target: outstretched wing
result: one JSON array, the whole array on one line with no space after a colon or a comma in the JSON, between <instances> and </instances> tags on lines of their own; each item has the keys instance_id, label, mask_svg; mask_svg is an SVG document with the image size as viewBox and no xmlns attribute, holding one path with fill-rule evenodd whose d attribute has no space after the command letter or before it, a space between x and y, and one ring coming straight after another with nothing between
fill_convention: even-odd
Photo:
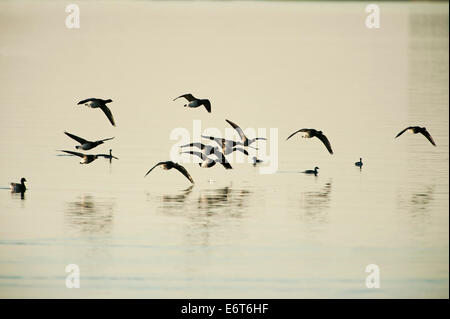
<instances>
[{"instance_id":1,"label":"outstretched wing","mask_svg":"<svg viewBox=\"0 0 450 319\"><path fill-rule=\"evenodd\" d=\"M85 104L85 103L96 100L96 98L89 98L78 102L77 105Z\"/></svg>"},{"instance_id":2,"label":"outstretched wing","mask_svg":"<svg viewBox=\"0 0 450 319\"><path fill-rule=\"evenodd\" d=\"M214 140L221 148L223 144L225 140L226 139L210 136L206 136L202 135L201 134L202 138L213 140Z\"/></svg>"},{"instance_id":3,"label":"outstretched wing","mask_svg":"<svg viewBox=\"0 0 450 319\"><path fill-rule=\"evenodd\" d=\"M429 140L432 145L436 146L436 145L432 137L429 132L425 129L421 130L421 133Z\"/></svg>"},{"instance_id":4,"label":"outstretched wing","mask_svg":"<svg viewBox=\"0 0 450 319\"><path fill-rule=\"evenodd\" d=\"M232 152L237 151L239 151L243 153L248 156L249 154L247 150L240 148L235 147L235 148L232 149Z\"/></svg>"},{"instance_id":5,"label":"outstretched wing","mask_svg":"<svg viewBox=\"0 0 450 319\"><path fill-rule=\"evenodd\" d=\"M97 157L111 158L109 159L113 158L118 160L118 158L109 154L96 154Z\"/></svg>"},{"instance_id":6,"label":"outstretched wing","mask_svg":"<svg viewBox=\"0 0 450 319\"><path fill-rule=\"evenodd\" d=\"M181 145L180 148L189 147L196 147L200 149L202 149L206 146L204 144L200 143L188 143L190 144Z\"/></svg>"},{"instance_id":7,"label":"outstretched wing","mask_svg":"<svg viewBox=\"0 0 450 319\"><path fill-rule=\"evenodd\" d=\"M72 134L65 131L64 133L71 138L75 140L81 144L87 143L88 141L82 138Z\"/></svg>"},{"instance_id":8,"label":"outstretched wing","mask_svg":"<svg viewBox=\"0 0 450 319\"><path fill-rule=\"evenodd\" d=\"M334 154L333 153L330 142L329 141L326 136L322 134L318 134L317 136L323 143L326 147L330 154Z\"/></svg>"},{"instance_id":9,"label":"outstretched wing","mask_svg":"<svg viewBox=\"0 0 450 319\"><path fill-rule=\"evenodd\" d=\"M191 183L194 184L194 180L193 179L184 167L176 163L175 162L174 168L178 170L180 172L187 178L188 178Z\"/></svg>"},{"instance_id":10,"label":"outstretched wing","mask_svg":"<svg viewBox=\"0 0 450 319\"><path fill-rule=\"evenodd\" d=\"M211 113L211 104L209 100L208 99L204 99L206 100L203 100L203 104L208 112L209 113Z\"/></svg>"},{"instance_id":11,"label":"outstretched wing","mask_svg":"<svg viewBox=\"0 0 450 319\"><path fill-rule=\"evenodd\" d=\"M290 135L288 136L286 140L287 140L293 136L294 135L300 132L304 132L308 129L301 129L297 131L296 131Z\"/></svg>"},{"instance_id":12,"label":"outstretched wing","mask_svg":"<svg viewBox=\"0 0 450 319\"><path fill-rule=\"evenodd\" d=\"M99 107L101 108L101 109L105 114L108 118L112 125L115 126L115 122L111 111L110 110L106 105L103 105Z\"/></svg>"},{"instance_id":13,"label":"outstretched wing","mask_svg":"<svg viewBox=\"0 0 450 319\"><path fill-rule=\"evenodd\" d=\"M404 132L412 128L413 127L408 127L406 128L397 134L395 137L396 138L403 134Z\"/></svg>"},{"instance_id":14,"label":"outstretched wing","mask_svg":"<svg viewBox=\"0 0 450 319\"><path fill-rule=\"evenodd\" d=\"M247 139L247 138L244 133L242 129L237 125L229 120L226 120L226 122L228 122L238 133L242 141L248 140Z\"/></svg>"},{"instance_id":15,"label":"outstretched wing","mask_svg":"<svg viewBox=\"0 0 450 319\"><path fill-rule=\"evenodd\" d=\"M114 139L114 137L110 137L112 138L108 138L100 140L99 141L103 142L109 140Z\"/></svg>"},{"instance_id":16,"label":"outstretched wing","mask_svg":"<svg viewBox=\"0 0 450 319\"><path fill-rule=\"evenodd\" d=\"M191 94L185 94L183 95L182 95L178 97L173 100L174 101L179 98L185 98L190 102L196 100L198 100Z\"/></svg>"},{"instance_id":17,"label":"outstretched wing","mask_svg":"<svg viewBox=\"0 0 450 319\"><path fill-rule=\"evenodd\" d=\"M160 165L162 165L166 163L165 161L161 162L160 162L155 165L146 173L144 177L145 177L155 168Z\"/></svg>"},{"instance_id":18,"label":"outstretched wing","mask_svg":"<svg viewBox=\"0 0 450 319\"><path fill-rule=\"evenodd\" d=\"M77 152L64 150L60 150L60 151L71 154L76 156L83 157L84 157L84 154Z\"/></svg>"},{"instance_id":19,"label":"outstretched wing","mask_svg":"<svg viewBox=\"0 0 450 319\"><path fill-rule=\"evenodd\" d=\"M213 154L218 158L214 161L221 164L227 169L232 169L232 168L231 164L227 161L224 154L222 153L217 149L216 148Z\"/></svg>"},{"instance_id":20,"label":"outstretched wing","mask_svg":"<svg viewBox=\"0 0 450 319\"><path fill-rule=\"evenodd\" d=\"M208 158L204 153L193 151L189 151L187 152L182 152L182 154L190 154L195 155L199 157L204 161L208 159Z\"/></svg>"}]
</instances>

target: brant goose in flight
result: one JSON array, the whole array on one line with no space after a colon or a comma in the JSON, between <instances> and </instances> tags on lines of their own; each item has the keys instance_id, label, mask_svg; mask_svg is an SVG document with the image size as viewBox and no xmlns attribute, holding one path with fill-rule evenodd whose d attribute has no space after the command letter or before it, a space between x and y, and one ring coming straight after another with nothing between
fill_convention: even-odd
<instances>
[{"instance_id":1,"label":"brant goose in flight","mask_svg":"<svg viewBox=\"0 0 450 319\"><path fill-rule=\"evenodd\" d=\"M287 140L294 135L299 132L303 132L305 134L301 137L307 138L311 138L316 137L320 139L326 147L330 154L334 154L333 153L330 142L329 142L327 138L322 132L323 131L318 131L314 129L309 129L303 128L305 129L301 129L291 134L286 140Z\"/></svg>"},{"instance_id":2,"label":"brant goose in flight","mask_svg":"<svg viewBox=\"0 0 450 319\"><path fill-rule=\"evenodd\" d=\"M118 159L118 158L111 155L111 153L110 151L110 155L106 154L98 154L94 155L90 154L84 154L76 152L64 150L60 150L60 151L71 154L77 156L81 157L82 159L80 162L80 164L88 164L92 162L98 158L99 157L111 158Z\"/></svg>"},{"instance_id":3,"label":"brant goose in flight","mask_svg":"<svg viewBox=\"0 0 450 319\"><path fill-rule=\"evenodd\" d=\"M203 105L210 114L211 112L211 104L209 100L207 99L199 99L195 98L192 94L184 94L174 99L173 101L177 100L179 98L184 98L190 103L185 104L184 107L195 108L196 108Z\"/></svg>"},{"instance_id":4,"label":"brant goose in flight","mask_svg":"<svg viewBox=\"0 0 450 319\"><path fill-rule=\"evenodd\" d=\"M80 143L82 145L79 145L75 146L76 149L89 150L94 148L99 145L104 143L104 141L110 140L114 138L115 137L94 141L89 141L77 136L67 132L64 132L66 135Z\"/></svg>"},{"instance_id":5,"label":"brant goose in flight","mask_svg":"<svg viewBox=\"0 0 450 319\"><path fill-rule=\"evenodd\" d=\"M105 114L113 126L115 126L115 122L112 113L108 107L105 105L113 101L110 99L105 100L96 98L90 98L81 101L76 104L79 105L83 105L83 104L91 108L100 108Z\"/></svg>"},{"instance_id":6,"label":"brant goose in flight","mask_svg":"<svg viewBox=\"0 0 450 319\"><path fill-rule=\"evenodd\" d=\"M237 146L245 146L243 142L237 141L229 140L222 138L210 136L206 136L202 135L201 134L202 138L213 140L222 148L222 150L228 149L232 149L236 147ZM249 147L257 150L259 149L252 146L248 146Z\"/></svg>"},{"instance_id":7,"label":"brant goose in flight","mask_svg":"<svg viewBox=\"0 0 450 319\"><path fill-rule=\"evenodd\" d=\"M309 174L315 174L313 175L317 176L319 167L315 167L314 170L307 170L302 173Z\"/></svg>"},{"instance_id":8,"label":"brant goose in flight","mask_svg":"<svg viewBox=\"0 0 450 319\"><path fill-rule=\"evenodd\" d=\"M15 182L10 183L10 187L12 192L17 193L22 193L26 191L26 187L24 182L26 182L26 180L25 178L21 178L20 183L13 183Z\"/></svg>"},{"instance_id":9,"label":"brant goose in flight","mask_svg":"<svg viewBox=\"0 0 450 319\"><path fill-rule=\"evenodd\" d=\"M180 148L189 147L195 147L200 148L203 152L204 154L208 155L212 154L216 152L220 153L218 147L214 147L210 145L205 145L201 143L191 143L184 145L180 146ZM228 155L235 151L239 151L243 153L248 156L249 154L247 150L237 147L226 147L227 145L226 144L222 144L222 151L224 155Z\"/></svg>"},{"instance_id":10,"label":"brant goose in flight","mask_svg":"<svg viewBox=\"0 0 450 319\"><path fill-rule=\"evenodd\" d=\"M411 126L406 128L396 135L395 139L396 138L403 134L405 131L409 131L413 133L414 134L420 133L424 135L430 142L433 146L437 146L436 145L433 139L430 134L426 129L425 127L413 126Z\"/></svg>"},{"instance_id":11,"label":"brant goose in flight","mask_svg":"<svg viewBox=\"0 0 450 319\"><path fill-rule=\"evenodd\" d=\"M252 139L248 139L241 128L230 120L226 120L226 122L230 124L238 133L242 141L244 146L248 146L257 140L268 140L265 138L257 137Z\"/></svg>"},{"instance_id":12,"label":"brant goose in flight","mask_svg":"<svg viewBox=\"0 0 450 319\"><path fill-rule=\"evenodd\" d=\"M190 175L184 167L178 164L171 161L164 161L158 163L154 166L146 173L144 177L145 177L156 167L161 165L161 167L165 170L169 170L173 168L174 168L183 174L185 177L189 179L189 180L193 185L194 181Z\"/></svg>"},{"instance_id":13,"label":"brant goose in flight","mask_svg":"<svg viewBox=\"0 0 450 319\"><path fill-rule=\"evenodd\" d=\"M204 161L201 163L199 163L199 166L203 168L208 168L212 167L217 163L218 163L222 164L225 168L226 169L232 169L232 167L228 161L225 158L223 154L219 152L219 154L215 153L214 154L218 158L214 159L209 158L206 154L199 152L193 151L189 151L187 152L182 152L182 154L190 154L195 155L201 158Z\"/></svg>"}]
</instances>

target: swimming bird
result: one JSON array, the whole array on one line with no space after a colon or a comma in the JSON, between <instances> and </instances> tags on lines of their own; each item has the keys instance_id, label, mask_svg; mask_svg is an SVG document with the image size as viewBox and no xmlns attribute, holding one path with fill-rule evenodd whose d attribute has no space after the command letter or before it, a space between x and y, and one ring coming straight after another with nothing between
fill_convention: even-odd
<instances>
[{"instance_id":1,"label":"swimming bird","mask_svg":"<svg viewBox=\"0 0 450 319\"><path fill-rule=\"evenodd\" d=\"M403 134L405 131L409 131L413 133L414 134L420 133L426 137L430 142L433 146L437 146L436 145L432 137L425 127L413 126L411 126L406 128L397 134L395 137L396 138Z\"/></svg>"},{"instance_id":2,"label":"swimming bird","mask_svg":"<svg viewBox=\"0 0 450 319\"><path fill-rule=\"evenodd\" d=\"M363 165L362 158L360 158L359 162L355 162L355 166L362 167Z\"/></svg>"},{"instance_id":3,"label":"swimming bird","mask_svg":"<svg viewBox=\"0 0 450 319\"><path fill-rule=\"evenodd\" d=\"M209 158L206 154L200 152L194 151L189 151L187 152L182 152L182 154L190 154L195 155L201 158L203 162L198 164L203 168L208 168L212 167L217 163L218 163L222 164L225 168L226 169L232 169L232 167L230 163L226 160L223 154L216 155L216 159Z\"/></svg>"},{"instance_id":4,"label":"swimming bird","mask_svg":"<svg viewBox=\"0 0 450 319\"><path fill-rule=\"evenodd\" d=\"M195 98L192 94L184 94L174 99L173 101L177 100L179 98L184 98L190 103L185 104L184 107L195 108L196 108L203 105L210 114L211 112L211 104L209 100L207 99L199 99Z\"/></svg>"},{"instance_id":5,"label":"swimming bird","mask_svg":"<svg viewBox=\"0 0 450 319\"><path fill-rule=\"evenodd\" d=\"M248 139L241 128L236 124L231 121L226 119L226 122L230 124L238 133L244 146L248 146L254 142L258 140L267 140L266 138L258 137L252 139Z\"/></svg>"},{"instance_id":6,"label":"swimming bird","mask_svg":"<svg viewBox=\"0 0 450 319\"><path fill-rule=\"evenodd\" d=\"M64 132L66 135L80 143L82 145L79 145L75 146L76 149L89 150L94 148L99 145L104 143L104 141L110 140L114 138L115 137L94 141L89 141L77 136L67 132Z\"/></svg>"},{"instance_id":7,"label":"swimming bird","mask_svg":"<svg viewBox=\"0 0 450 319\"><path fill-rule=\"evenodd\" d=\"M220 152L218 148L219 147L214 147L210 145L206 145L202 143L192 143L180 146L180 148L189 147L195 147L200 148L203 152L204 154L208 155L212 154L216 152ZM227 145L226 144L222 144L222 152L224 155L228 155L235 151L239 151L243 153L248 156L249 154L247 150L237 147L227 147Z\"/></svg>"},{"instance_id":8,"label":"swimming bird","mask_svg":"<svg viewBox=\"0 0 450 319\"><path fill-rule=\"evenodd\" d=\"M255 155L253 158L253 166L257 166L256 165L263 162L263 160L258 159Z\"/></svg>"},{"instance_id":9,"label":"swimming bird","mask_svg":"<svg viewBox=\"0 0 450 319\"><path fill-rule=\"evenodd\" d=\"M303 132L305 134L301 137L305 138L309 138L316 137L321 140L326 147L330 154L334 154L333 153L330 142L329 141L326 136L321 132L323 131L318 131L314 129L308 129L304 128L294 132L285 140L287 140L294 135L299 132Z\"/></svg>"},{"instance_id":10,"label":"swimming bird","mask_svg":"<svg viewBox=\"0 0 450 319\"><path fill-rule=\"evenodd\" d=\"M317 176L319 167L315 167L314 170L309 170L303 171L303 173L308 174L315 174L313 175Z\"/></svg>"},{"instance_id":11,"label":"swimming bird","mask_svg":"<svg viewBox=\"0 0 450 319\"><path fill-rule=\"evenodd\" d=\"M175 163L171 161L163 161L158 163L154 166L146 173L144 177L145 177L156 167L161 165L161 167L165 170L169 170L173 168L174 168L184 175L187 179L188 178L191 183L194 184L194 180L193 179L184 167L177 163Z\"/></svg>"},{"instance_id":12,"label":"swimming bird","mask_svg":"<svg viewBox=\"0 0 450 319\"><path fill-rule=\"evenodd\" d=\"M95 154L97 155L90 154L86 154L70 151L65 150L61 150L59 151L63 152L77 156L81 157L82 159L80 162L80 164L88 164L92 162L98 158L99 157L111 158L118 159L118 158L111 155L103 154Z\"/></svg>"},{"instance_id":13,"label":"swimming bird","mask_svg":"<svg viewBox=\"0 0 450 319\"><path fill-rule=\"evenodd\" d=\"M25 178L21 178L20 183L13 183L15 182L10 183L10 187L12 192L17 193L22 193L26 191L26 187L25 184L26 180Z\"/></svg>"},{"instance_id":14,"label":"swimming bird","mask_svg":"<svg viewBox=\"0 0 450 319\"><path fill-rule=\"evenodd\" d=\"M115 122L112 113L108 107L105 105L113 101L110 99L105 100L96 98L90 98L81 101L76 104L79 105L83 105L83 104L91 108L100 108L105 114L109 120L112 125L115 126Z\"/></svg>"}]
</instances>

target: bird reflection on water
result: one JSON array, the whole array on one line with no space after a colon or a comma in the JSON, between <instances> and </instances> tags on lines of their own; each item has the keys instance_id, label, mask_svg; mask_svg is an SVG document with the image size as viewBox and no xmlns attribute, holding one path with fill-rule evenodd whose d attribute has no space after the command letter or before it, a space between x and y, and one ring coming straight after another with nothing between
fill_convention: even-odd
<instances>
[{"instance_id":1,"label":"bird reflection on water","mask_svg":"<svg viewBox=\"0 0 450 319\"><path fill-rule=\"evenodd\" d=\"M198 212L212 214L220 212L224 210L233 214L237 213L241 208L245 207L245 200L251 193L250 191L241 189L234 189L228 186L215 189L205 189L200 191L197 195L197 197L193 196L193 185L175 195L164 195L160 196L162 204L161 208L164 213L174 213L178 215L177 211L183 211L186 206L193 208L188 211L196 211Z\"/></svg>"},{"instance_id":2,"label":"bird reflection on water","mask_svg":"<svg viewBox=\"0 0 450 319\"><path fill-rule=\"evenodd\" d=\"M113 204L107 200L98 200L90 195L81 195L77 200L66 203L65 214L68 225L73 229L83 233L92 233L96 234L101 233L110 233L113 221Z\"/></svg>"},{"instance_id":3,"label":"bird reflection on water","mask_svg":"<svg viewBox=\"0 0 450 319\"><path fill-rule=\"evenodd\" d=\"M332 189L332 181L331 179L318 191L314 191L306 192L302 193L301 200L301 206L300 204L302 214L301 217L304 220L309 223L323 223L327 222L327 216L326 212L330 205L330 196Z\"/></svg>"}]
</instances>

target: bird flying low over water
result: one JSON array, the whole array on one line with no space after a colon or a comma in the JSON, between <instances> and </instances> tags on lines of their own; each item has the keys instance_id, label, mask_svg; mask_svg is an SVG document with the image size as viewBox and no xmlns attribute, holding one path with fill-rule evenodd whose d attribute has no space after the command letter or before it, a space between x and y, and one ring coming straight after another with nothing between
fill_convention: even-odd
<instances>
[{"instance_id":1,"label":"bird flying low over water","mask_svg":"<svg viewBox=\"0 0 450 319\"><path fill-rule=\"evenodd\" d=\"M91 108L100 108L105 114L109 120L112 125L115 126L115 122L112 113L108 107L105 105L113 101L110 99L105 100L96 98L90 98L81 101L76 104L79 105L85 105Z\"/></svg>"},{"instance_id":2,"label":"bird flying low over water","mask_svg":"<svg viewBox=\"0 0 450 319\"><path fill-rule=\"evenodd\" d=\"M426 137L430 142L433 146L437 146L436 145L432 137L425 127L413 126L411 126L406 128L397 134L395 137L396 138L403 134L405 131L409 131L413 133L414 134L420 133Z\"/></svg>"},{"instance_id":3,"label":"bird flying low over water","mask_svg":"<svg viewBox=\"0 0 450 319\"><path fill-rule=\"evenodd\" d=\"M267 140L266 138L258 137L252 139L248 139L241 128L236 124L229 120L226 120L226 122L230 124L238 133L244 146L248 146L258 140Z\"/></svg>"},{"instance_id":4,"label":"bird flying low over water","mask_svg":"<svg viewBox=\"0 0 450 319\"><path fill-rule=\"evenodd\" d=\"M99 157L110 158L118 159L118 158L111 155L105 154L95 154L97 155L89 154L84 154L77 152L70 151L64 150L59 150L62 152L81 157L82 159L80 162L80 164L88 164L92 162L98 158Z\"/></svg>"},{"instance_id":5,"label":"bird flying low over water","mask_svg":"<svg viewBox=\"0 0 450 319\"><path fill-rule=\"evenodd\" d=\"M317 176L319 167L315 167L314 170L309 170L303 171L303 173L308 174L315 174L313 175Z\"/></svg>"},{"instance_id":6,"label":"bird flying low over water","mask_svg":"<svg viewBox=\"0 0 450 319\"><path fill-rule=\"evenodd\" d=\"M182 152L182 154L190 154L195 155L199 157L203 160L203 162L198 164L203 168L208 168L213 167L216 163L220 163L221 164L227 169L232 169L232 167L230 163L226 160L223 154L219 154L219 156L215 153L217 158L215 159L210 158L206 155L204 153L193 151L190 151L186 152Z\"/></svg>"},{"instance_id":7,"label":"bird flying low over water","mask_svg":"<svg viewBox=\"0 0 450 319\"><path fill-rule=\"evenodd\" d=\"M217 152L220 153L219 149L218 147L214 147L210 145L206 145L201 143L191 143L184 145L180 146L180 148L191 147L196 147L202 150L204 154L208 155L213 154ZM237 147L227 147L223 145L222 147L222 151L224 155L228 155L234 152L235 151L239 151L243 153L248 156L249 154L247 150Z\"/></svg>"},{"instance_id":8,"label":"bird flying low over water","mask_svg":"<svg viewBox=\"0 0 450 319\"><path fill-rule=\"evenodd\" d=\"M26 182L26 179L22 177L20 183L13 183L15 182L10 183L11 192L18 193L22 193L26 191L26 187L24 182Z\"/></svg>"},{"instance_id":9,"label":"bird flying low over water","mask_svg":"<svg viewBox=\"0 0 450 319\"><path fill-rule=\"evenodd\" d=\"M195 108L196 108L203 105L210 114L211 112L211 104L209 100L207 99L199 99L195 98L192 94L184 94L174 99L173 101L177 100L179 98L184 98L190 103L185 104L184 107Z\"/></svg>"},{"instance_id":10,"label":"bird flying low over water","mask_svg":"<svg viewBox=\"0 0 450 319\"><path fill-rule=\"evenodd\" d=\"M334 154L333 153L330 142L329 141L326 136L321 132L323 131L318 131L314 129L309 129L303 128L305 129L301 129L291 134L286 140L287 140L297 133L302 132L304 133L302 137L305 138L309 138L316 137L321 140L326 147L330 154Z\"/></svg>"},{"instance_id":11,"label":"bird flying low over water","mask_svg":"<svg viewBox=\"0 0 450 319\"><path fill-rule=\"evenodd\" d=\"M206 136L202 135L201 134L202 138L213 140L221 147L224 152L225 152L226 149L232 149L236 147L237 146L245 146L243 142L237 141L229 140L222 138L210 136ZM257 150L259 149L252 146L248 146L249 147Z\"/></svg>"},{"instance_id":12,"label":"bird flying low over water","mask_svg":"<svg viewBox=\"0 0 450 319\"><path fill-rule=\"evenodd\" d=\"M179 164L175 163L171 161L164 161L158 163L154 166L146 173L144 177L145 177L156 167L161 165L161 167L165 170L169 170L173 168L174 168L184 175L185 177L189 179L189 180L193 185L194 181L193 179L184 167Z\"/></svg>"},{"instance_id":13,"label":"bird flying low over water","mask_svg":"<svg viewBox=\"0 0 450 319\"><path fill-rule=\"evenodd\" d=\"M362 158L360 158L359 162L355 162L355 166L362 167L363 165Z\"/></svg>"},{"instance_id":14,"label":"bird flying low over water","mask_svg":"<svg viewBox=\"0 0 450 319\"><path fill-rule=\"evenodd\" d=\"M104 141L110 140L114 138L115 137L94 141L89 141L77 136L67 132L64 132L66 135L80 143L82 145L79 145L75 146L76 149L89 150L94 148L99 145L104 143Z\"/></svg>"}]
</instances>

